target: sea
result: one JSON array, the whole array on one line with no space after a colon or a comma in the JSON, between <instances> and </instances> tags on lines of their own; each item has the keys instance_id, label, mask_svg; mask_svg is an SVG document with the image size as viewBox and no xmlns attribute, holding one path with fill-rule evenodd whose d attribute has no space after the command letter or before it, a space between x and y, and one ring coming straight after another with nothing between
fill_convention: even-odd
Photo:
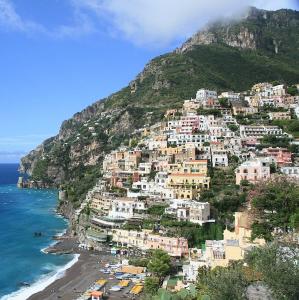
<instances>
[{"instance_id":1,"label":"sea","mask_svg":"<svg viewBox=\"0 0 299 300\"><path fill-rule=\"evenodd\" d=\"M78 259L78 255L59 255L47 254L42 251L53 243L52 236L63 234L68 226L67 220L63 218L55 213L55 208L57 204L57 190L51 190L18 189L16 185L19 176L17 164L0 164L0 300L12 299L16 300L24 300L37 292L41 291L53 282L63 276L65 271L73 265ZM35 232L40 232L42 236L36 237Z\"/></svg>"}]
</instances>

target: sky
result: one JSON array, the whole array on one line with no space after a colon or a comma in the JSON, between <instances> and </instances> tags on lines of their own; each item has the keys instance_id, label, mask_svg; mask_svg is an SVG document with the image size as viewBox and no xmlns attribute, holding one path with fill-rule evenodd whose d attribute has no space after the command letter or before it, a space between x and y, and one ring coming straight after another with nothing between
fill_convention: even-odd
<instances>
[{"instance_id":1,"label":"sky","mask_svg":"<svg viewBox=\"0 0 299 300\"><path fill-rule=\"evenodd\" d=\"M0 0L0 163L18 162L21 157L41 143L44 139L56 135L62 122L92 103L107 96L125 86L139 73L151 58L172 50L207 23L219 17L234 15L240 13L247 4L266 9L293 8L299 10L299 0L209 0L43 0Z\"/></svg>"}]
</instances>

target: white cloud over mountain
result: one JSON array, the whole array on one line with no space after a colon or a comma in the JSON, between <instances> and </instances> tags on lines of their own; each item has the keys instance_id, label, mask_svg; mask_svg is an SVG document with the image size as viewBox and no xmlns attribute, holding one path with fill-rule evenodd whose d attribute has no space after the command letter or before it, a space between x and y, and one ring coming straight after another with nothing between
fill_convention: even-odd
<instances>
[{"instance_id":1,"label":"white cloud over mountain","mask_svg":"<svg viewBox=\"0 0 299 300\"><path fill-rule=\"evenodd\" d=\"M206 23L220 17L229 16L238 14L249 5L265 9L296 8L296 0L185 0L76 0L63 0L69 2L73 10L73 23L66 25L58 25L52 28L48 28L31 20L25 20L17 11L12 0L0 0L0 26L4 28L29 33L34 32L42 33L54 37L76 37L93 33L97 31L105 31L118 37L121 37L139 45L164 46L174 43L191 35Z\"/></svg>"},{"instance_id":2,"label":"white cloud over mountain","mask_svg":"<svg viewBox=\"0 0 299 300\"><path fill-rule=\"evenodd\" d=\"M248 6L255 6L266 9L295 8L295 2L286 0L256 0L252 1L248 0L183 0L87 0L73 0L74 4L83 8L88 9L96 13L99 18L105 19L110 26L110 28L127 39L137 44L166 45L180 39L188 37L200 28L207 22L215 19L221 17L229 16L238 14Z\"/></svg>"}]
</instances>

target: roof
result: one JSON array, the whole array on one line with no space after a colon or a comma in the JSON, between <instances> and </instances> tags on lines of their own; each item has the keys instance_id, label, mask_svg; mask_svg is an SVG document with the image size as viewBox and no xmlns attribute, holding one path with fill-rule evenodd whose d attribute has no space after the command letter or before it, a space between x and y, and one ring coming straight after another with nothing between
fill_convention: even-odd
<instances>
[{"instance_id":1,"label":"roof","mask_svg":"<svg viewBox=\"0 0 299 300\"><path fill-rule=\"evenodd\" d=\"M140 293L143 289L143 286L141 285L136 285L131 289L131 293L136 294L136 295Z\"/></svg>"},{"instance_id":2,"label":"roof","mask_svg":"<svg viewBox=\"0 0 299 300\"><path fill-rule=\"evenodd\" d=\"M89 294L92 296L98 297L102 297L103 296L103 292L99 291L93 291Z\"/></svg>"},{"instance_id":3,"label":"roof","mask_svg":"<svg viewBox=\"0 0 299 300\"><path fill-rule=\"evenodd\" d=\"M123 280L119 282L119 286L123 287L127 287L129 285L130 281L131 280Z\"/></svg>"},{"instance_id":4,"label":"roof","mask_svg":"<svg viewBox=\"0 0 299 300\"><path fill-rule=\"evenodd\" d=\"M107 283L107 280L103 279L99 279L101 280L96 281L96 283L103 286L104 285Z\"/></svg>"},{"instance_id":5,"label":"roof","mask_svg":"<svg viewBox=\"0 0 299 300\"><path fill-rule=\"evenodd\" d=\"M123 273L136 274L140 274L144 272L144 267L127 266L122 266L121 270Z\"/></svg>"}]
</instances>

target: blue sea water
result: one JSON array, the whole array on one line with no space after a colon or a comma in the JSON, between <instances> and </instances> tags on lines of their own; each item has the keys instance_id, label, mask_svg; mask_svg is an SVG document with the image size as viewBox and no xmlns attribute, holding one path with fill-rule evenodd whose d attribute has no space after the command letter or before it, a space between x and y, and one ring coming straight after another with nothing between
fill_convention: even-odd
<instances>
[{"instance_id":1,"label":"blue sea water","mask_svg":"<svg viewBox=\"0 0 299 300\"><path fill-rule=\"evenodd\" d=\"M15 186L18 178L17 165L9 164L0 164L0 274L0 299L25 299L33 293L43 289L56 278L61 275L61 271L74 260L74 256L70 255L52 255L43 253L41 250L52 243L52 236L63 232L67 226L67 221L55 214L55 207L57 203L57 191L53 190L41 190L19 189ZM34 232L42 232L42 237L34 237ZM32 286L25 288L20 284L26 282Z\"/></svg>"}]
</instances>

